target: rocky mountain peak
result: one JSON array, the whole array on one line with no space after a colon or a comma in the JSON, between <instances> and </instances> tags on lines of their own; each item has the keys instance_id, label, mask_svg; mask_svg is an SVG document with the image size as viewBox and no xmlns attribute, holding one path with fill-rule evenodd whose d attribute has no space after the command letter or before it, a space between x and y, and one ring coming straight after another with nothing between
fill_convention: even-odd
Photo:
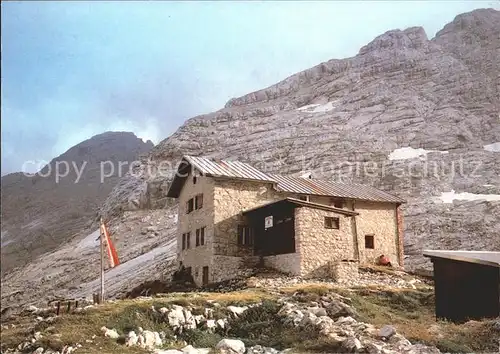
<instances>
[{"instance_id":1,"label":"rocky mountain peak","mask_svg":"<svg viewBox=\"0 0 500 354\"><path fill-rule=\"evenodd\" d=\"M395 50L414 49L418 49L428 42L428 38L427 35L422 27L411 27L404 30L391 30L377 37L371 42L360 49L359 54L360 56L369 52L383 50Z\"/></svg>"},{"instance_id":2,"label":"rocky mountain peak","mask_svg":"<svg viewBox=\"0 0 500 354\"><path fill-rule=\"evenodd\" d=\"M32 260L43 252L51 251L80 231L94 220L98 207L105 199L120 178L128 172L129 164L149 152L154 145L150 142L146 143L132 132L106 132L94 136L72 147L62 154L55 158L35 175L30 177L20 173L10 174L2 177L2 232L11 236L2 239L2 272L16 266Z\"/></svg>"},{"instance_id":3,"label":"rocky mountain peak","mask_svg":"<svg viewBox=\"0 0 500 354\"><path fill-rule=\"evenodd\" d=\"M457 15L453 21L449 23L441 30L436 35L436 39L450 33L466 32L470 35L478 36L480 40L481 36L485 38L492 33L498 33L500 29L498 27L498 22L500 18L500 11L490 8L486 9L479 9L463 14Z\"/></svg>"}]
</instances>

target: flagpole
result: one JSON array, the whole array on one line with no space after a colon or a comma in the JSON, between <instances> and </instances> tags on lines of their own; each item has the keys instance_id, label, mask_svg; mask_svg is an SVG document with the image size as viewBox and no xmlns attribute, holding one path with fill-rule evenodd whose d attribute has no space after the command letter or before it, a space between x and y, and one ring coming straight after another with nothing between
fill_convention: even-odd
<instances>
[{"instance_id":1,"label":"flagpole","mask_svg":"<svg viewBox=\"0 0 500 354\"><path fill-rule=\"evenodd\" d=\"M105 298L104 297L104 238L104 234L102 226L104 225L102 217L101 216L100 236L100 260L101 276L101 280L100 295L101 303L104 303Z\"/></svg>"}]
</instances>

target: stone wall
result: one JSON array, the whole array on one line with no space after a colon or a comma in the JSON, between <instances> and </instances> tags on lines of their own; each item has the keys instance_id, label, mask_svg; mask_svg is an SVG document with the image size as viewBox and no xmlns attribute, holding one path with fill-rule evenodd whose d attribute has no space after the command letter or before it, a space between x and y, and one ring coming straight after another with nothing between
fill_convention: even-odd
<instances>
[{"instance_id":1,"label":"stone wall","mask_svg":"<svg viewBox=\"0 0 500 354\"><path fill-rule=\"evenodd\" d=\"M309 196L309 201L315 203L331 206L333 207L334 205L333 198L328 196L316 196L313 195ZM353 201L349 199L342 198L338 198L338 199L342 199L343 203L343 209L353 210Z\"/></svg>"},{"instance_id":2,"label":"stone wall","mask_svg":"<svg viewBox=\"0 0 500 354\"><path fill-rule=\"evenodd\" d=\"M399 248L400 246L398 234L398 225L397 221L396 204L367 202L361 201L355 202L355 211L360 214L356 217L356 226L359 244L360 263L374 263L378 257L383 254L390 258L391 263L395 266L399 266ZM365 248L365 235L374 235L374 249L369 249Z\"/></svg>"},{"instance_id":3,"label":"stone wall","mask_svg":"<svg viewBox=\"0 0 500 354\"><path fill-rule=\"evenodd\" d=\"M251 251L244 252L237 246L237 229L238 225L244 223L241 213L242 211L282 199L285 197L274 190L271 183L247 181L224 180L215 180L214 193L214 204L215 208L214 219L214 252L219 255L234 256L246 256L251 255Z\"/></svg>"},{"instance_id":4,"label":"stone wall","mask_svg":"<svg viewBox=\"0 0 500 354\"><path fill-rule=\"evenodd\" d=\"M359 263L356 261L331 261L330 264L330 274L333 279L337 282L342 283L346 283L350 281L356 280L359 276Z\"/></svg>"},{"instance_id":5,"label":"stone wall","mask_svg":"<svg viewBox=\"0 0 500 354\"><path fill-rule=\"evenodd\" d=\"M300 255L297 253L290 253L288 254L284 254L269 256L264 257L264 266L268 268L274 269L284 273L287 273L293 275L300 275Z\"/></svg>"},{"instance_id":6,"label":"stone wall","mask_svg":"<svg viewBox=\"0 0 500 354\"><path fill-rule=\"evenodd\" d=\"M296 252L300 255L300 275L307 277L324 277L330 275L329 262L336 260L351 259L355 257L354 246L354 239L352 231L352 218L343 214L304 207L295 209ZM326 229L324 217L339 217L339 229Z\"/></svg>"},{"instance_id":7,"label":"stone wall","mask_svg":"<svg viewBox=\"0 0 500 354\"><path fill-rule=\"evenodd\" d=\"M243 258L241 257L228 256L214 255L211 270L211 282L218 282L226 280L233 279L239 276L242 271L241 267L242 267Z\"/></svg>"},{"instance_id":8,"label":"stone wall","mask_svg":"<svg viewBox=\"0 0 500 354\"><path fill-rule=\"evenodd\" d=\"M192 268L192 274L197 285L202 285L202 270L203 266L209 266L209 282L213 281L212 268L213 241L214 229L213 214L214 216L214 182L212 178L203 176L197 176L195 185L193 182L193 176L190 174L187 178L185 184L180 193L179 202L177 240L177 249L178 261L182 261L185 266ZM201 193L203 194L203 205L201 209L195 210L188 214L186 212L186 204L189 199ZM196 237L195 230L205 226L204 245L196 247ZM190 248L182 251L182 233L191 232Z\"/></svg>"}]
</instances>

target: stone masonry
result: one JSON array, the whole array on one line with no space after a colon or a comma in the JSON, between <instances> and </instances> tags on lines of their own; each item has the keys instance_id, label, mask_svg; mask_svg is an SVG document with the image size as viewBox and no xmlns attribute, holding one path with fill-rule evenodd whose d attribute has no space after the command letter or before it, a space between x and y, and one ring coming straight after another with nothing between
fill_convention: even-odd
<instances>
[{"instance_id":1,"label":"stone masonry","mask_svg":"<svg viewBox=\"0 0 500 354\"><path fill-rule=\"evenodd\" d=\"M329 263L330 269L330 274L333 279L337 282L342 283L352 282L357 280L359 276L359 263L356 261L333 261Z\"/></svg>"},{"instance_id":2,"label":"stone masonry","mask_svg":"<svg viewBox=\"0 0 500 354\"><path fill-rule=\"evenodd\" d=\"M377 257L383 254L388 257L394 266L398 266L400 257L400 247L396 205L388 203L377 203L371 202L355 201L355 211L360 214L355 218L356 224L356 230L358 238L359 256L360 261L364 263L372 263L376 261ZM365 235L374 235L374 249L365 248Z\"/></svg>"},{"instance_id":3,"label":"stone masonry","mask_svg":"<svg viewBox=\"0 0 500 354\"><path fill-rule=\"evenodd\" d=\"M196 184L193 183L193 176L189 175L181 192L179 198L177 246L178 261L182 261L186 267L191 267L193 277L197 284L202 284L202 267L207 266L211 272L213 258L214 212L214 179L203 176L196 176ZM186 204L189 199L203 193L203 205L201 209L195 210L188 214L186 211ZM196 246L195 234L196 229L205 227L205 232L204 237L205 241L204 245ZM182 250L182 234L190 232L190 248ZM209 280L212 279L209 272Z\"/></svg>"},{"instance_id":4,"label":"stone masonry","mask_svg":"<svg viewBox=\"0 0 500 354\"><path fill-rule=\"evenodd\" d=\"M352 217L338 213L304 207L295 209L296 252L300 255L300 275L307 277L326 277L330 273L328 267L330 261L335 260L352 259L354 256L354 237L352 231ZM330 217L339 218L339 229L329 229L325 228L325 217Z\"/></svg>"}]
</instances>

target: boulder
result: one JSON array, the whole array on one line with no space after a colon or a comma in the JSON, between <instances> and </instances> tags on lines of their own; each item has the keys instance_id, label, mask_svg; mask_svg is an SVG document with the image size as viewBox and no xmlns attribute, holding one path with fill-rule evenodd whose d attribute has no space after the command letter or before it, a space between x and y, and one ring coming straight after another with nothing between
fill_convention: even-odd
<instances>
[{"instance_id":1,"label":"boulder","mask_svg":"<svg viewBox=\"0 0 500 354\"><path fill-rule=\"evenodd\" d=\"M244 312L249 308L245 306L244 307L232 306L228 306L227 308L236 318Z\"/></svg>"},{"instance_id":2,"label":"boulder","mask_svg":"<svg viewBox=\"0 0 500 354\"><path fill-rule=\"evenodd\" d=\"M183 309L184 321L183 327L186 329L195 329L196 327L196 321L194 317L190 311L186 309Z\"/></svg>"},{"instance_id":3,"label":"boulder","mask_svg":"<svg viewBox=\"0 0 500 354\"><path fill-rule=\"evenodd\" d=\"M158 332L148 331L150 330L144 330L142 334L144 340L141 346L146 349L153 349L162 345L163 344Z\"/></svg>"},{"instance_id":4,"label":"boulder","mask_svg":"<svg viewBox=\"0 0 500 354\"><path fill-rule=\"evenodd\" d=\"M244 343L240 340L234 339L222 339L216 346L215 348L217 353L226 354L241 354L245 353L245 347Z\"/></svg>"},{"instance_id":5,"label":"boulder","mask_svg":"<svg viewBox=\"0 0 500 354\"><path fill-rule=\"evenodd\" d=\"M204 316L202 315L195 315L194 317L193 315L196 325L196 326L200 325L200 324L205 322L206 320Z\"/></svg>"},{"instance_id":6,"label":"boulder","mask_svg":"<svg viewBox=\"0 0 500 354\"><path fill-rule=\"evenodd\" d=\"M331 331L331 330L335 325L334 320L327 316L320 316L322 317L318 317L315 323L316 327L317 326L321 333L327 333Z\"/></svg>"},{"instance_id":7,"label":"boulder","mask_svg":"<svg viewBox=\"0 0 500 354\"><path fill-rule=\"evenodd\" d=\"M129 331L125 340L125 345L128 346L136 346L138 343L138 337L134 331Z\"/></svg>"},{"instance_id":8,"label":"boulder","mask_svg":"<svg viewBox=\"0 0 500 354\"><path fill-rule=\"evenodd\" d=\"M388 339L394 335L395 333L396 335L396 331L394 327L389 325L384 325L379 331L378 335L379 337L384 339Z\"/></svg>"},{"instance_id":9,"label":"boulder","mask_svg":"<svg viewBox=\"0 0 500 354\"><path fill-rule=\"evenodd\" d=\"M207 319L211 319L213 318L214 310L211 308L205 308L204 313L204 314Z\"/></svg>"},{"instance_id":10,"label":"boulder","mask_svg":"<svg viewBox=\"0 0 500 354\"><path fill-rule=\"evenodd\" d=\"M360 352L363 347L363 346L357 337L351 336L347 338L342 342L342 344L343 348L347 349L350 352Z\"/></svg>"},{"instance_id":11,"label":"boulder","mask_svg":"<svg viewBox=\"0 0 500 354\"><path fill-rule=\"evenodd\" d=\"M169 314L167 316L169 325L175 329L180 328L184 325L185 321L184 313L182 307L175 307L167 313Z\"/></svg>"},{"instance_id":12,"label":"boulder","mask_svg":"<svg viewBox=\"0 0 500 354\"><path fill-rule=\"evenodd\" d=\"M365 350L370 354L378 354L382 353L383 346L381 345L379 345L371 341L367 341L365 344Z\"/></svg>"},{"instance_id":13,"label":"boulder","mask_svg":"<svg viewBox=\"0 0 500 354\"><path fill-rule=\"evenodd\" d=\"M344 324L351 325L355 323L357 323L357 321L353 318L349 316L345 317L341 317L335 322L338 324Z\"/></svg>"},{"instance_id":14,"label":"boulder","mask_svg":"<svg viewBox=\"0 0 500 354\"><path fill-rule=\"evenodd\" d=\"M207 320L205 325L208 330L212 330L216 328L217 326L216 321L212 319L208 319L210 320Z\"/></svg>"},{"instance_id":15,"label":"boulder","mask_svg":"<svg viewBox=\"0 0 500 354\"><path fill-rule=\"evenodd\" d=\"M220 329L224 329L226 326L227 320L222 319L218 319L216 322L217 327L222 328Z\"/></svg>"},{"instance_id":16,"label":"boulder","mask_svg":"<svg viewBox=\"0 0 500 354\"><path fill-rule=\"evenodd\" d=\"M71 346L64 346L61 352L61 354L70 354L75 351L76 348L75 348Z\"/></svg>"},{"instance_id":17,"label":"boulder","mask_svg":"<svg viewBox=\"0 0 500 354\"><path fill-rule=\"evenodd\" d=\"M306 312L302 318L302 319L300 322L300 326L306 326L312 324L314 324L313 325L317 323L317 316L315 315L311 312Z\"/></svg>"},{"instance_id":18,"label":"boulder","mask_svg":"<svg viewBox=\"0 0 500 354\"><path fill-rule=\"evenodd\" d=\"M101 328L102 333L103 331L104 336L112 339L118 339L119 337L119 335L115 329L109 329L104 326L102 327Z\"/></svg>"},{"instance_id":19,"label":"boulder","mask_svg":"<svg viewBox=\"0 0 500 354\"><path fill-rule=\"evenodd\" d=\"M246 350L245 354L275 354L279 353L279 351L273 348L260 346L261 345L258 345L251 347Z\"/></svg>"},{"instance_id":20,"label":"boulder","mask_svg":"<svg viewBox=\"0 0 500 354\"><path fill-rule=\"evenodd\" d=\"M182 348L182 353L187 354L206 354L210 353L211 349L209 348L195 348L191 345L185 346L187 347Z\"/></svg>"},{"instance_id":21,"label":"boulder","mask_svg":"<svg viewBox=\"0 0 500 354\"><path fill-rule=\"evenodd\" d=\"M326 309L321 307L310 307L312 308L308 308L308 311L312 313L316 316L318 317L322 316L326 316L328 315Z\"/></svg>"},{"instance_id":22,"label":"boulder","mask_svg":"<svg viewBox=\"0 0 500 354\"><path fill-rule=\"evenodd\" d=\"M326 310L329 317L334 318L334 319L342 316L346 317L347 316L356 316L356 313L354 309L347 305L339 301L335 300L328 304Z\"/></svg>"}]
</instances>

